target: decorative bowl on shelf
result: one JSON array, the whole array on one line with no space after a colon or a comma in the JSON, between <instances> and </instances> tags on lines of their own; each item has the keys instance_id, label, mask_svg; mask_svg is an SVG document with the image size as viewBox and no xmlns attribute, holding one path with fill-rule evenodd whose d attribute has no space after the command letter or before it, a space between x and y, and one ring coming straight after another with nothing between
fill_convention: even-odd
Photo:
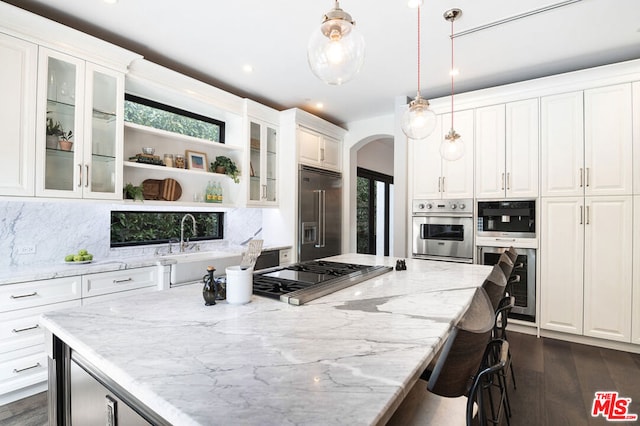
<instances>
[{"instance_id":1,"label":"decorative bowl on shelf","mask_svg":"<svg viewBox=\"0 0 640 426\"><path fill-rule=\"evenodd\" d=\"M142 149L143 153L149 155L153 155L155 152L155 148L151 147L143 147Z\"/></svg>"}]
</instances>

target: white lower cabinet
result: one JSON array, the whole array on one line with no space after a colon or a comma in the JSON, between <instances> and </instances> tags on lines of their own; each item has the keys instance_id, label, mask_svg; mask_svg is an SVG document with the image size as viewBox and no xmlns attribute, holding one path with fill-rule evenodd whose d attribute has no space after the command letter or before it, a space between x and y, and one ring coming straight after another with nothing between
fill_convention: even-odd
<instances>
[{"instance_id":1,"label":"white lower cabinet","mask_svg":"<svg viewBox=\"0 0 640 426\"><path fill-rule=\"evenodd\" d=\"M542 198L541 209L541 328L551 330L623 342L631 342L632 302L632 196L602 196L598 197L580 197Z\"/></svg>"},{"instance_id":2,"label":"white lower cabinet","mask_svg":"<svg viewBox=\"0 0 640 426\"><path fill-rule=\"evenodd\" d=\"M40 315L46 312L75 307L109 299L131 295L142 292L154 291L158 289L158 268L154 266L108 272L4 285L0 286L0 405L46 390L47 372L47 359L44 350L44 331L39 322Z\"/></svg>"},{"instance_id":3,"label":"white lower cabinet","mask_svg":"<svg viewBox=\"0 0 640 426\"><path fill-rule=\"evenodd\" d=\"M39 324L39 316L44 312L76 306L80 306L81 289L80 285L81 277L77 276L13 284L0 286L0 405L46 389L47 371L47 362L44 350L44 333Z\"/></svg>"},{"instance_id":4,"label":"white lower cabinet","mask_svg":"<svg viewBox=\"0 0 640 426\"><path fill-rule=\"evenodd\" d=\"M157 269L154 267L146 267L142 268L130 269L116 271L84 275L82 281L82 285L83 305L99 296L108 296L101 299L130 295L133 290L146 289L150 291L154 291L158 284Z\"/></svg>"},{"instance_id":5,"label":"white lower cabinet","mask_svg":"<svg viewBox=\"0 0 640 426\"><path fill-rule=\"evenodd\" d=\"M640 196L634 196L633 199L634 224L633 235L633 278L632 301L632 321L631 330L632 334L631 341L636 344L640 344Z\"/></svg>"}]
</instances>

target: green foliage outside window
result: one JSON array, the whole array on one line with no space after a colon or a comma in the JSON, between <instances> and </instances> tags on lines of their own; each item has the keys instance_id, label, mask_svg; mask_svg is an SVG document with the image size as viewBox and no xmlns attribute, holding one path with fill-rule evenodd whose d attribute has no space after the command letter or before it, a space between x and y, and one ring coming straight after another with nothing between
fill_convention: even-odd
<instances>
[{"instance_id":1,"label":"green foliage outside window","mask_svg":"<svg viewBox=\"0 0 640 426\"><path fill-rule=\"evenodd\" d=\"M184 135L212 141L224 143L224 122L185 111L131 95L125 95L124 116L125 121L147 126Z\"/></svg>"},{"instance_id":2,"label":"green foliage outside window","mask_svg":"<svg viewBox=\"0 0 640 426\"><path fill-rule=\"evenodd\" d=\"M156 244L167 243L171 239L179 240L180 236L182 219L187 212L154 212L132 211L111 211L111 247L119 247L149 244ZM189 217L185 220L184 233L184 239L189 238L190 241L201 241L223 239L223 213L219 212L206 213L200 212L190 212L196 218L196 235L192 234L192 221Z\"/></svg>"}]
</instances>

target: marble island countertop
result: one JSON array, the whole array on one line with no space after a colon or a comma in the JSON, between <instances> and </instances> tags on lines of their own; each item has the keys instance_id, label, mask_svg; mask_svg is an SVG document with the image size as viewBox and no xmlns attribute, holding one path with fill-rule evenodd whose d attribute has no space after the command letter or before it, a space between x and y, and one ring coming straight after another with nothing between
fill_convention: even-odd
<instances>
[{"instance_id":1,"label":"marble island countertop","mask_svg":"<svg viewBox=\"0 0 640 426\"><path fill-rule=\"evenodd\" d=\"M300 306L295 306L256 296L247 305L231 305L221 301L214 306L204 306L199 284L99 303L81 308L47 313L41 318L42 325L160 416L175 425L244 424L252 425L315 424L383 424L403 398L442 343L451 327L465 310L476 287L480 286L490 270L488 266L407 259L407 270L390 272ZM363 255L340 255L330 260L362 264L395 266L395 259Z\"/></svg>"}]
</instances>

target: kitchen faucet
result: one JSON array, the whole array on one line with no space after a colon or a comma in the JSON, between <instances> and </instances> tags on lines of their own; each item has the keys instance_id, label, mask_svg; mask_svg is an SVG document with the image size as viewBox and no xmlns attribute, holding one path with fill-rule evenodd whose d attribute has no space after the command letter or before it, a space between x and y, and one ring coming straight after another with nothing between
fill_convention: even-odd
<instances>
[{"instance_id":1,"label":"kitchen faucet","mask_svg":"<svg viewBox=\"0 0 640 426\"><path fill-rule=\"evenodd\" d=\"M184 239L184 229L185 219L189 216L192 220L192 227L193 235L195 236L197 231L196 230L196 221L195 217L191 214L187 213L183 217L181 221L181 229L180 248L180 252L184 252L186 247L186 245Z\"/></svg>"}]
</instances>

